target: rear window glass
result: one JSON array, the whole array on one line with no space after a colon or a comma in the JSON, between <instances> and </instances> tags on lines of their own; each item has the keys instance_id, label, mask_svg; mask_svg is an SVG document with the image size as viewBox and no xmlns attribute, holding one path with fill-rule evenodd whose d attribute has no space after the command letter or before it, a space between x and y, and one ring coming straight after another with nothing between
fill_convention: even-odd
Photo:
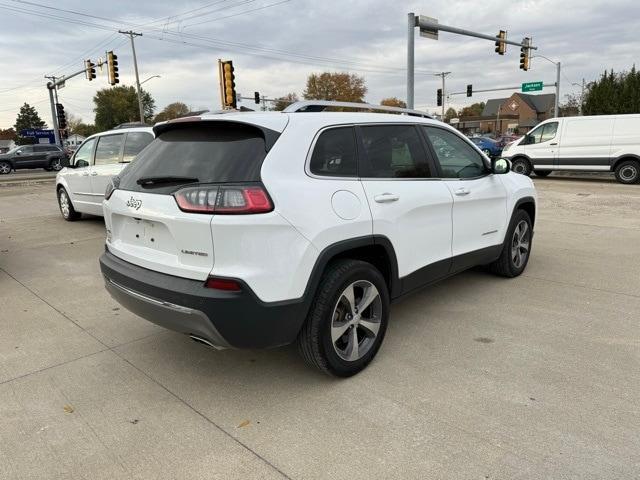
<instances>
[{"instance_id":1,"label":"rear window glass","mask_svg":"<svg viewBox=\"0 0 640 480\"><path fill-rule=\"evenodd\" d=\"M354 131L352 127L343 127L326 130L318 137L310 163L310 170L313 174L325 176L344 177L355 177L357 174L357 159Z\"/></svg>"},{"instance_id":2,"label":"rear window glass","mask_svg":"<svg viewBox=\"0 0 640 480\"><path fill-rule=\"evenodd\" d=\"M198 179L198 183L226 183L259 181L262 163L266 155L265 141L262 131L255 127L227 122L203 122L196 125L192 124L181 125L161 134L136 157L136 161L130 164L121 174L120 188L124 190L137 191L148 191L150 187L142 187L136 183L138 179L145 177L184 177ZM159 188L153 187L153 193L167 193L175 190L176 186L167 185Z\"/></svg>"}]
</instances>

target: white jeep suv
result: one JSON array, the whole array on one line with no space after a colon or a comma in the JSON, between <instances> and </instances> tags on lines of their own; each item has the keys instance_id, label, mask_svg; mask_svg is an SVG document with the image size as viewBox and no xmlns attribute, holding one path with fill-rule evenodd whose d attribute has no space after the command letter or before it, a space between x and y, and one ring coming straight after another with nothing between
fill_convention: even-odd
<instances>
[{"instance_id":1,"label":"white jeep suv","mask_svg":"<svg viewBox=\"0 0 640 480\"><path fill-rule=\"evenodd\" d=\"M58 173L56 179L56 193L61 214L65 220L72 221L77 220L84 213L95 215L103 215L102 203L105 191L112 178L123 170L127 164L133 160L137 154L154 139L153 128L145 126L128 127L125 123L122 127L92 135L85 140L74 153L70 160L69 165Z\"/></svg>"},{"instance_id":2,"label":"white jeep suv","mask_svg":"<svg viewBox=\"0 0 640 480\"><path fill-rule=\"evenodd\" d=\"M536 193L530 178L509 172L510 163L502 158L491 162L470 141L449 126L412 111L356 103L357 108L398 111L405 114L325 111L327 106L351 107L355 105L330 102L297 102L282 112L209 114L155 125L156 138L112 184L105 196L106 250L99 260L109 293L126 308L154 323L190 335L194 340L215 347L256 348L278 346L296 342L305 361L327 373L345 377L361 371L377 353L389 321L390 303L423 286L477 265L487 265L500 276L515 277L524 271L530 254L536 208Z\"/></svg>"}]
</instances>

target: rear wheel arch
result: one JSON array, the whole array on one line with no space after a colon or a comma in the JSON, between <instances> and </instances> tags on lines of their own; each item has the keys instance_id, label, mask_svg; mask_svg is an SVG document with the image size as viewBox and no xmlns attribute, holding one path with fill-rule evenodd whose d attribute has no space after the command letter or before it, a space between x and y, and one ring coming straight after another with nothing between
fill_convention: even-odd
<instances>
[{"instance_id":1,"label":"rear wheel arch","mask_svg":"<svg viewBox=\"0 0 640 480\"><path fill-rule=\"evenodd\" d=\"M304 295L310 299L314 297L322 277L332 263L346 259L360 260L369 263L379 270L386 282L391 298L397 297L400 293L400 284L398 274L397 260L393 246L386 236L373 236L358 237L337 242L327 247L320 253L312 271Z\"/></svg>"},{"instance_id":2,"label":"rear wheel arch","mask_svg":"<svg viewBox=\"0 0 640 480\"><path fill-rule=\"evenodd\" d=\"M639 156L632 154L627 154L617 158L612 164L611 169L611 171L615 171L615 170L619 164L625 161L631 160L636 162L640 165L640 156Z\"/></svg>"}]
</instances>

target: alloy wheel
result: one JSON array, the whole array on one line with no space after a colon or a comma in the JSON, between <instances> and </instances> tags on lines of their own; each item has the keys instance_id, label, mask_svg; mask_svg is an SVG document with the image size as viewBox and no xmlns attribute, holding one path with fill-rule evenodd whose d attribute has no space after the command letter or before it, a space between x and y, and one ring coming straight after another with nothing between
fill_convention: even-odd
<instances>
[{"instance_id":1,"label":"alloy wheel","mask_svg":"<svg viewBox=\"0 0 640 480\"><path fill-rule=\"evenodd\" d=\"M68 197L66 193L62 188L59 192L59 203L61 212L64 217L64 218L68 218L70 214L70 206Z\"/></svg>"},{"instance_id":2,"label":"alloy wheel","mask_svg":"<svg viewBox=\"0 0 640 480\"><path fill-rule=\"evenodd\" d=\"M3 163L0 163L0 174L7 174L11 172L11 166L7 163Z\"/></svg>"},{"instance_id":3,"label":"alloy wheel","mask_svg":"<svg viewBox=\"0 0 640 480\"><path fill-rule=\"evenodd\" d=\"M58 171L62 169L61 159L54 159L51 163L50 165L51 167L54 171Z\"/></svg>"},{"instance_id":4,"label":"alloy wheel","mask_svg":"<svg viewBox=\"0 0 640 480\"><path fill-rule=\"evenodd\" d=\"M516 227L512 238L511 249L511 258L514 265L518 269L522 267L526 261L530 250L530 231L528 223L524 220L521 220Z\"/></svg>"},{"instance_id":5,"label":"alloy wheel","mask_svg":"<svg viewBox=\"0 0 640 480\"><path fill-rule=\"evenodd\" d=\"M381 326L382 312L382 299L376 287L370 281L360 280L349 284L341 294L333 311L331 325L331 340L335 351L341 359L348 361L355 361L365 356L375 343Z\"/></svg>"}]
</instances>

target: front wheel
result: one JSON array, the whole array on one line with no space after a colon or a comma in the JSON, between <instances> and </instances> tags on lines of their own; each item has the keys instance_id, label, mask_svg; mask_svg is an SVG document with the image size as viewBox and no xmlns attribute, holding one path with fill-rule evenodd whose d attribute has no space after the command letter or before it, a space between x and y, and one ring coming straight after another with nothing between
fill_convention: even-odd
<instances>
[{"instance_id":1,"label":"front wheel","mask_svg":"<svg viewBox=\"0 0 640 480\"><path fill-rule=\"evenodd\" d=\"M633 160L628 160L620 162L616 167L615 170L615 175L618 182L625 184L634 184L640 182L640 162Z\"/></svg>"},{"instance_id":2,"label":"front wheel","mask_svg":"<svg viewBox=\"0 0 640 480\"><path fill-rule=\"evenodd\" d=\"M11 173L12 167L10 163L5 161L0 161L0 174L7 174Z\"/></svg>"},{"instance_id":3,"label":"front wheel","mask_svg":"<svg viewBox=\"0 0 640 480\"><path fill-rule=\"evenodd\" d=\"M65 188L62 186L58 188L57 194L60 211L63 217L67 221L74 221L80 218L81 214L75 211L71 201Z\"/></svg>"},{"instance_id":4,"label":"front wheel","mask_svg":"<svg viewBox=\"0 0 640 480\"><path fill-rule=\"evenodd\" d=\"M514 214L503 245L503 249L499 258L489 265L489 269L494 273L501 276L512 278L520 275L525 269L529 259L532 243L532 239L533 233L531 220L528 213L523 210L517 210Z\"/></svg>"},{"instance_id":5,"label":"front wheel","mask_svg":"<svg viewBox=\"0 0 640 480\"><path fill-rule=\"evenodd\" d=\"M306 363L330 375L342 377L349 377L363 370L376 355L384 338L388 321L390 300L386 283L380 272L371 264L357 260L341 260L332 264L322 278L319 289L310 309L307 319L298 336L297 343L299 351Z\"/></svg>"},{"instance_id":6,"label":"front wheel","mask_svg":"<svg viewBox=\"0 0 640 480\"><path fill-rule=\"evenodd\" d=\"M512 171L516 173L528 176L531 174L532 169L530 164L528 160L524 158L517 158L512 161Z\"/></svg>"}]
</instances>

